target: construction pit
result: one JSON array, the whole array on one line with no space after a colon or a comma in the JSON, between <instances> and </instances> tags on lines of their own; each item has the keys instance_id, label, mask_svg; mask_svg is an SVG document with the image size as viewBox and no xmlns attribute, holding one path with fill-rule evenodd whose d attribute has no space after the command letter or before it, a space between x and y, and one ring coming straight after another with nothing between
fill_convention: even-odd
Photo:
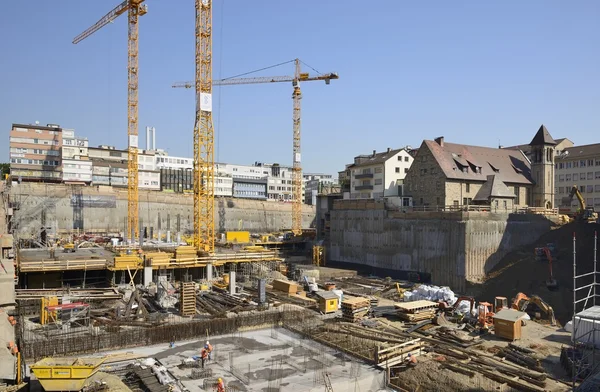
<instances>
[{"instance_id":1,"label":"construction pit","mask_svg":"<svg viewBox=\"0 0 600 392\"><path fill-rule=\"evenodd\" d=\"M17 271L27 266L39 269L18 273L20 288L15 290L16 308L7 313L18 321L15 340L20 358L21 374L35 381L35 368L70 359L103 358L102 363L78 390L136 390L142 382L148 390L214 390L217 377L222 377L229 391L323 390L330 382L334 390L460 391L469 390L570 391L572 364L565 363L565 348L571 345L571 334L563 329L565 308L557 309L558 322L544 310L552 307L542 299L554 298L538 291L513 294L511 288L476 298L493 302L499 294L509 296L505 302L493 303L482 320L479 302L457 294L446 288L387 278L358 276L355 271L286 262L286 255L275 249L264 249L254 246L236 251L228 249L219 256L190 255L186 246L165 258L168 249L119 252L109 246L84 248L54 256L53 262L61 263L58 269L45 260L48 249L20 249ZM511 326L511 337L505 337L494 317L509 309L517 316ZM206 339L213 345L212 359L202 368L199 359ZM91 260L105 264L97 269L80 267ZM567 253L567 244L561 244L558 254ZM157 264L145 261L159 254ZM490 287L499 288L492 275ZM536 303L534 293L544 297ZM31 387L43 387L32 380Z\"/></svg>"}]
</instances>

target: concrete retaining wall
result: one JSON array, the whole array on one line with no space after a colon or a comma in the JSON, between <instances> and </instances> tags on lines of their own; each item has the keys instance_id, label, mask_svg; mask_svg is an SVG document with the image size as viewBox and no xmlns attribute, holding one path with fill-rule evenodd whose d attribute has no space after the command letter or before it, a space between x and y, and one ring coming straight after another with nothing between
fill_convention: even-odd
<instances>
[{"instance_id":1,"label":"concrete retaining wall","mask_svg":"<svg viewBox=\"0 0 600 392\"><path fill-rule=\"evenodd\" d=\"M124 232L127 214L127 190L103 186L81 187L59 184L47 184L26 183L18 185L12 185L10 189L10 202L19 206L14 212L13 225L19 235L38 234L43 223L52 230L67 231L80 227L86 232ZM229 198L218 198L215 203L215 228L216 232L231 230L245 230L253 232L271 232L291 228L292 203L285 203ZM140 221L148 228L153 227L155 233L160 229L164 232L170 229L173 233L191 231L193 227L193 200L191 194L179 194L140 190L139 195ZM302 228L314 227L315 206L303 205Z\"/></svg>"},{"instance_id":2,"label":"concrete retaining wall","mask_svg":"<svg viewBox=\"0 0 600 392\"><path fill-rule=\"evenodd\" d=\"M509 252L521 246L532 243L551 228L552 222L541 215L507 214L497 214L470 212L440 213L415 213L405 214L383 210L346 210L334 209L331 213L331 232L328 257L332 261L360 264L383 269L399 271L413 271L430 274L432 282L439 285L447 285L458 291L465 291L467 281L478 282Z\"/></svg>"}]
</instances>

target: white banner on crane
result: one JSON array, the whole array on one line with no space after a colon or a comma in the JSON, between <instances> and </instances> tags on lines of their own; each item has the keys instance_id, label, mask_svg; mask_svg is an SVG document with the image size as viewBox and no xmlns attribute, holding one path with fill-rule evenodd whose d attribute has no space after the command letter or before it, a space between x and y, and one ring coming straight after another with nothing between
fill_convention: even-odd
<instances>
[{"instance_id":1,"label":"white banner on crane","mask_svg":"<svg viewBox=\"0 0 600 392\"><path fill-rule=\"evenodd\" d=\"M294 162L296 162L300 163L301 161L301 154L299 153L295 153L294 156Z\"/></svg>"},{"instance_id":2,"label":"white banner on crane","mask_svg":"<svg viewBox=\"0 0 600 392\"><path fill-rule=\"evenodd\" d=\"M137 148L138 146L138 135L129 135L129 147Z\"/></svg>"},{"instance_id":3,"label":"white banner on crane","mask_svg":"<svg viewBox=\"0 0 600 392\"><path fill-rule=\"evenodd\" d=\"M212 94L208 93L200 93L200 109L203 111L212 112Z\"/></svg>"}]
</instances>

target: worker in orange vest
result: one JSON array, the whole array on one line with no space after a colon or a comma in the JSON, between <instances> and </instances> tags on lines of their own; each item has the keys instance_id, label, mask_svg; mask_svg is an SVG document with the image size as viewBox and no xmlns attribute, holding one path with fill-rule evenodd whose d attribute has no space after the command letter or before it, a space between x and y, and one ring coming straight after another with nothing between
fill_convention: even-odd
<instances>
[{"instance_id":1,"label":"worker in orange vest","mask_svg":"<svg viewBox=\"0 0 600 392\"><path fill-rule=\"evenodd\" d=\"M206 341L204 348L207 351L208 355L208 360L210 360L212 359L212 355L213 348L209 341Z\"/></svg>"},{"instance_id":2,"label":"worker in orange vest","mask_svg":"<svg viewBox=\"0 0 600 392\"><path fill-rule=\"evenodd\" d=\"M222 378L218 378L217 387L217 392L225 392L225 386L223 381Z\"/></svg>"},{"instance_id":3,"label":"worker in orange vest","mask_svg":"<svg viewBox=\"0 0 600 392\"><path fill-rule=\"evenodd\" d=\"M201 351L201 364L202 368L204 368L205 362L208 358L208 352L204 347Z\"/></svg>"}]
</instances>

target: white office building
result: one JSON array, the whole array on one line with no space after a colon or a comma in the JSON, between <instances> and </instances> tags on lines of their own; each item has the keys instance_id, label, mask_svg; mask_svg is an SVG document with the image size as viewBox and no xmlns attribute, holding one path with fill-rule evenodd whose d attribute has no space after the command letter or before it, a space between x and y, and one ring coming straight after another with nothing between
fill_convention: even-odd
<instances>
[{"instance_id":1,"label":"white office building","mask_svg":"<svg viewBox=\"0 0 600 392\"><path fill-rule=\"evenodd\" d=\"M577 210L580 206L576 197L570 198L570 192L574 185L576 186L585 200L586 206L593 207L596 211L600 211L600 143L587 145L567 147L557 153L555 160L555 205L564 209L569 209L573 212Z\"/></svg>"}]
</instances>

